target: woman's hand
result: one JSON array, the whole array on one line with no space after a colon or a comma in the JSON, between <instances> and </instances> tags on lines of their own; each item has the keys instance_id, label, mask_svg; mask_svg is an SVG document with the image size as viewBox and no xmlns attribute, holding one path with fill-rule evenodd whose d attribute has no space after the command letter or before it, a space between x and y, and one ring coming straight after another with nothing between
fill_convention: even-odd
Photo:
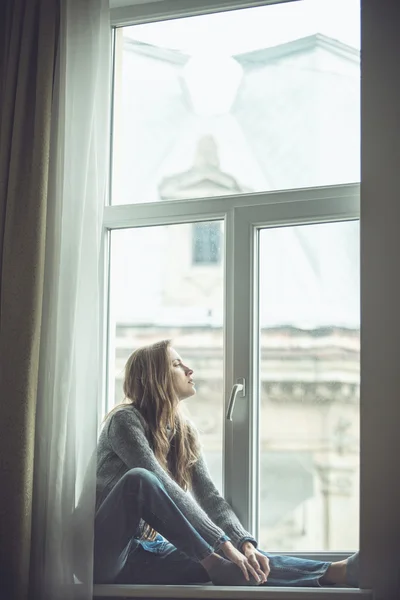
<instances>
[{"instance_id":1,"label":"woman's hand","mask_svg":"<svg viewBox=\"0 0 400 600\"><path fill-rule=\"evenodd\" d=\"M242 571L247 581L249 581L249 574L253 576L257 583L263 583L266 581L266 577L259 565L258 561L254 561L254 557L249 554L252 561L251 563L244 552L243 543L242 552L236 549L231 542L226 542L221 545L221 549L227 559L236 564ZM257 562L257 567L253 566ZM255 550L254 546L251 547Z\"/></svg>"},{"instance_id":2,"label":"woman's hand","mask_svg":"<svg viewBox=\"0 0 400 600\"><path fill-rule=\"evenodd\" d=\"M244 542L241 549L242 552L245 556L252 567L259 575L262 579L261 583L265 583L267 579L270 572L269 559L263 554L256 549L254 545L250 542Z\"/></svg>"}]
</instances>

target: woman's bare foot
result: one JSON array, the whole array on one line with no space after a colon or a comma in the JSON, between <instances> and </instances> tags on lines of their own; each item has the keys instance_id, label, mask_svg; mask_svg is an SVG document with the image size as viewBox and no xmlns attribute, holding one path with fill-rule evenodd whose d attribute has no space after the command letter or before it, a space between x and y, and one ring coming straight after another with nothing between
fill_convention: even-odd
<instances>
[{"instance_id":1,"label":"woman's bare foot","mask_svg":"<svg viewBox=\"0 0 400 600\"><path fill-rule=\"evenodd\" d=\"M214 553L213 553L201 561L202 566L206 569L211 581L216 585L229 586L252 586L260 584L251 575L248 582L238 566L232 562Z\"/></svg>"},{"instance_id":2,"label":"woman's bare foot","mask_svg":"<svg viewBox=\"0 0 400 600\"><path fill-rule=\"evenodd\" d=\"M212 553L204 559L200 561L202 565L207 571L211 568L218 564L222 557L215 553Z\"/></svg>"},{"instance_id":3,"label":"woman's bare foot","mask_svg":"<svg viewBox=\"0 0 400 600\"><path fill-rule=\"evenodd\" d=\"M340 585L349 585L353 587L358 587L358 552L345 560L334 562L329 566L324 576L320 580L321 585L331 585L335 584Z\"/></svg>"},{"instance_id":4,"label":"woman's bare foot","mask_svg":"<svg viewBox=\"0 0 400 600\"><path fill-rule=\"evenodd\" d=\"M324 576L320 580L321 585L346 584L346 577L347 559L342 561L332 562L328 568Z\"/></svg>"}]
</instances>

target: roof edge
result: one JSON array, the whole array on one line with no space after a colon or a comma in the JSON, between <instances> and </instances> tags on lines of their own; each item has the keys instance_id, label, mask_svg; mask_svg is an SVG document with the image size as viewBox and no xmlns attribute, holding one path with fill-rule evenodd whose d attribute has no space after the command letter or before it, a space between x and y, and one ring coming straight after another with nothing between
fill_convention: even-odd
<instances>
[{"instance_id":1,"label":"roof edge","mask_svg":"<svg viewBox=\"0 0 400 600\"><path fill-rule=\"evenodd\" d=\"M315 34L266 48L236 55L233 57L243 66L254 66L259 63L264 63L267 61L280 59L292 54L302 52L306 52L318 47L326 49L335 53L353 62L359 62L360 58L360 52L359 50L336 39L319 33Z\"/></svg>"},{"instance_id":2,"label":"roof edge","mask_svg":"<svg viewBox=\"0 0 400 600\"><path fill-rule=\"evenodd\" d=\"M336 39L320 33L311 35L273 46L239 54L232 56L244 67L254 67L269 61L278 60L292 54L303 52L307 52L317 47L325 49L355 63L359 63L360 59L360 52L359 50ZM138 54L177 65L178 66L184 66L191 56L179 50L159 47L148 43L135 40L128 38L124 38L124 47L133 51Z\"/></svg>"}]
</instances>

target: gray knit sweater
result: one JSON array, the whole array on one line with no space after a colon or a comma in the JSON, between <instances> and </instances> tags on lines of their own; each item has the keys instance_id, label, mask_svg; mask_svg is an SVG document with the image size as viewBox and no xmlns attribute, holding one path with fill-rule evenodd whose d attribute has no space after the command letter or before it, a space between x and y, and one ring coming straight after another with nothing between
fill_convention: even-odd
<instances>
[{"instance_id":1,"label":"gray knit sweater","mask_svg":"<svg viewBox=\"0 0 400 600\"><path fill-rule=\"evenodd\" d=\"M244 541L251 540L256 546L256 541L242 526L230 506L219 493L211 479L202 455L193 467L191 494L185 493L164 470L158 462L150 445L148 437L148 428L145 421L137 409L129 405L120 408L108 417L100 434L97 450L97 471L96 504L97 509L123 475L129 470L136 467L144 468L154 473L163 484L170 496L206 542L216 547L221 536L227 535L238 549Z\"/></svg>"}]
</instances>

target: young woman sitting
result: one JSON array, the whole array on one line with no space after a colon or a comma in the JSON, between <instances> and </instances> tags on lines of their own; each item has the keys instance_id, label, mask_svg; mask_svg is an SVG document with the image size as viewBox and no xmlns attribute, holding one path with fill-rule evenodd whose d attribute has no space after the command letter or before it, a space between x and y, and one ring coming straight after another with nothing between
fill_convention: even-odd
<instances>
[{"instance_id":1,"label":"young woman sitting","mask_svg":"<svg viewBox=\"0 0 400 600\"><path fill-rule=\"evenodd\" d=\"M212 581L215 585L315 586L339 584L358 586L358 554L339 562L330 563L267 553L258 548L257 541L242 526L231 507L218 491L210 477L201 450L196 430L181 414L180 402L196 393L192 370L183 361L167 340L134 351L126 365L124 387L125 401L113 409L106 418L97 447L97 485L94 545L94 583L154 584L199 584Z\"/></svg>"}]
</instances>

